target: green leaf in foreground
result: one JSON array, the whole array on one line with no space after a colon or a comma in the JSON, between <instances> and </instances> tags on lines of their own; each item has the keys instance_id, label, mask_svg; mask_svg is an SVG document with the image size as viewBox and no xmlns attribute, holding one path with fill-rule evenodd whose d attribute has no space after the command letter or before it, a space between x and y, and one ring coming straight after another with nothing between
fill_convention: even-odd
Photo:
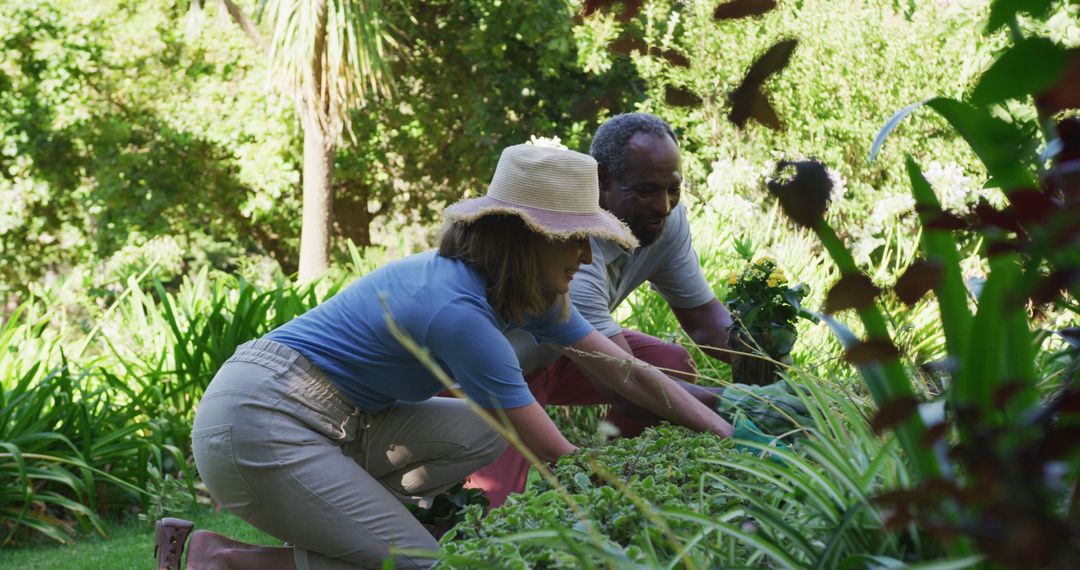
<instances>
[{"instance_id":1,"label":"green leaf in foreground","mask_svg":"<svg viewBox=\"0 0 1080 570\"><path fill-rule=\"evenodd\" d=\"M1046 38L1035 37L1022 40L1011 47L1000 56L980 78L970 97L971 102L977 105L986 105L1012 99L1020 99L1029 95L1040 93L1053 85L1063 72L1068 62L1068 51L1063 47Z\"/></svg>"},{"instance_id":2,"label":"green leaf in foreground","mask_svg":"<svg viewBox=\"0 0 1080 570\"><path fill-rule=\"evenodd\" d=\"M991 6L990 15L987 26L987 33L992 33L1014 21L1018 14L1022 12L1038 17L1046 16L1053 4L1053 0L994 0Z\"/></svg>"},{"instance_id":3,"label":"green leaf in foreground","mask_svg":"<svg viewBox=\"0 0 1080 570\"><path fill-rule=\"evenodd\" d=\"M983 162L992 178L991 184L1008 192L1013 189L1035 187L1036 183L1033 173L1019 158L1027 155L1027 147L1031 140L1016 124L1005 121L990 114L988 110L976 107L964 102L939 97L931 100L926 104L949 122L971 147Z\"/></svg>"}]
</instances>

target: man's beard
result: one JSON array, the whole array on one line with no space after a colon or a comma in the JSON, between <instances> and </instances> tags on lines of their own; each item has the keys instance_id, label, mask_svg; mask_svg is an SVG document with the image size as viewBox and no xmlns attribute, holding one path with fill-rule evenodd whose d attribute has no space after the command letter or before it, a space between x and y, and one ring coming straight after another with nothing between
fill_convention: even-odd
<instances>
[{"instance_id":1,"label":"man's beard","mask_svg":"<svg viewBox=\"0 0 1080 570\"><path fill-rule=\"evenodd\" d=\"M646 247L656 242L661 236L666 225L666 218L659 228L655 230L640 219L629 225L631 231L639 243L640 247Z\"/></svg>"}]
</instances>

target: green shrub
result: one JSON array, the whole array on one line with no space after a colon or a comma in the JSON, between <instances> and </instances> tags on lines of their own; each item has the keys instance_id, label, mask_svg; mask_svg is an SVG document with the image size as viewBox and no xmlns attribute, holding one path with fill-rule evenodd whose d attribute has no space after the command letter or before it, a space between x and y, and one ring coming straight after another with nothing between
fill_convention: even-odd
<instances>
[{"instance_id":1,"label":"green shrub","mask_svg":"<svg viewBox=\"0 0 1080 570\"><path fill-rule=\"evenodd\" d=\"M823 380L793 370L800 397L810 410L811 420L804 438L786 450L748 441L720 439L666 424L646 430L640 438L615 440L561 459L553 472L570 494L572 503L541 480L482 519L479 507L466 511L465 520L442 539L441 566L457 568L577 568L614 566L655 568L776 567L794 568L887 567L942 558L943 551L914 528L891 529L872 498L880 492L910 483L907 461L893 441L877 437L867 420L865 404L849 394L822 386Z\"/></svg>"},{"instance_id":2,"label":"green shrub","mask_svg":"<svg viewBox=\"0 0 1080 570\"><path fill-rule=\"evenodd\" d=\"M646 431L639 438L615 440L599 448L583 449L574 455L561 458L554 471L582 512L578 513L544 482L536 483L523 494L513 495L505 504L481 519L482 511L476 506L466 513L466 519L442 538L446 564L453 567L488 566L499 568L525 568L532 567L577 568L601 565L605 560L618 559L640 563L677 558L680 545L671 543L673 536L685 537L695 524L676 521L653 523L661 520L650 505L691 510L708 516L719 515L727 504L703 493L703 477L714 468L707 461L737 455L731 442L666 424Z\"/></svg>"}]
</instances>

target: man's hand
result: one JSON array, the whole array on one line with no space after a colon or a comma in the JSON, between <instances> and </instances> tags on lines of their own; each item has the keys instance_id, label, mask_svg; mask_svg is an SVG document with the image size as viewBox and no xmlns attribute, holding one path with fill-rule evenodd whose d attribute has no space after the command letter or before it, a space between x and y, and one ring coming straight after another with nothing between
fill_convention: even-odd
<instances>
[{"instance_id":1,"label":"man's hand","mask_svg":"<svg viewBox=\"0 0 1080 570\"><path fill-rule=\"evenodd\" d=\"M724 304L714 297L711 301L697 307L689 308L680 308L672 307L672 311L681 325L693 342L701 347L704 352L713 358L730 364L731 354L727 352L729 336L728 328L732 323L732 317Z\"/></svg>"}]
</instances>

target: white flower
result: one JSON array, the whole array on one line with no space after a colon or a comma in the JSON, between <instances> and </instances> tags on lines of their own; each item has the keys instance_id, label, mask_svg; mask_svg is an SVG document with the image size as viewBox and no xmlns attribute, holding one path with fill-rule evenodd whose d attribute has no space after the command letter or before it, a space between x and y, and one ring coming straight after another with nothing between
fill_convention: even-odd
<instances>
[{"instance_id":1,"label":"white flower","mask_svg":"<svg viewBox=\"0 0 1080 570\"><path fill-rule=\"evenodd\" d=\"M877 202L868 220L868 226L872 233L878 233L906 212L913 210L915 203L913 197L907 194L896 194L896 195L885 197Z\"/></svg>"},{"instance_id":2,"label":"white flower","mask_svg":"<svg viewBox=\"0 0 1080 570\"><path fill-rule=\"evenodd\" d=\"M764 171L760 168L756 168L749 160L741 157L716 160L712 165L712 170L707 178L707 186L713 194L732 194L737 193L739 189L754 188L764 175Z\"/></svg>"},{"instance_id":3,"label":"white flower","mask_svg":"<svg viewBox=\"0 0 1080 570\"><path fill-rule=\"evenodd\" d=\"M759 205L738 195L732 194L719 194L710 200L710 203L714 209L728 217L728 219L740 222L745 226L753 225L759 218L761 214L761 209Z\"/></svg>"},{"instance_id":4,"label":"white flower","mask_svg":"<svg viewBox=\"0 0 1080 570\"><path fill-rule=\"evenodd\" d=\"M18 190L14 188L4 189L0 188L0 236L23 224L26 207L23 197Z\"/></svg>"},{"instance_id":5,"label":"white flower","mask_svg":"<svg viewBox=\"0 0 1080 570\"><path fill-rule=\"evenodd\" d=\"M559 137L538 137L532 134L527 144L530 144L534 146L550 148L567 149L567 147L562 144Z\"/></svg>"},{"instance_id":6,"label":"white flower","mask_svg":"<svg viewBox=\"0 0 1080 570\"><path fill-rule=\"evenodd\" d=\"M856 263L864 266L869 264L871 254L879 247L885 243L885 239L871 235L867 235L856 241L854 247L853 255Z\"/></svg>"},{"instance_id":7,"label":"white flower","mask_svg":"<svg viewBox=\"0 0 1080 570\"><path fill-rule=\"evenodd\" d=\"M979 196L971 178L965 175L961 167L953 162L944 165L936 161L930 163L924 171L924 176L934 189L944 209L949 210L961 209L967 204L976 200Z\"/></svg>"},{"instance_id":8,"label":"white flower","mask_svg":"<svg viewBox=\"0 0 1080 570\"><path fill-rule=\"evenodd\" d=\"M826 168L826 171L832 183L831 197L831 201L835 203L841 201L845 196L847 192L846 178L839 172L832 169Z\"/></svg>"}]
</instances>

